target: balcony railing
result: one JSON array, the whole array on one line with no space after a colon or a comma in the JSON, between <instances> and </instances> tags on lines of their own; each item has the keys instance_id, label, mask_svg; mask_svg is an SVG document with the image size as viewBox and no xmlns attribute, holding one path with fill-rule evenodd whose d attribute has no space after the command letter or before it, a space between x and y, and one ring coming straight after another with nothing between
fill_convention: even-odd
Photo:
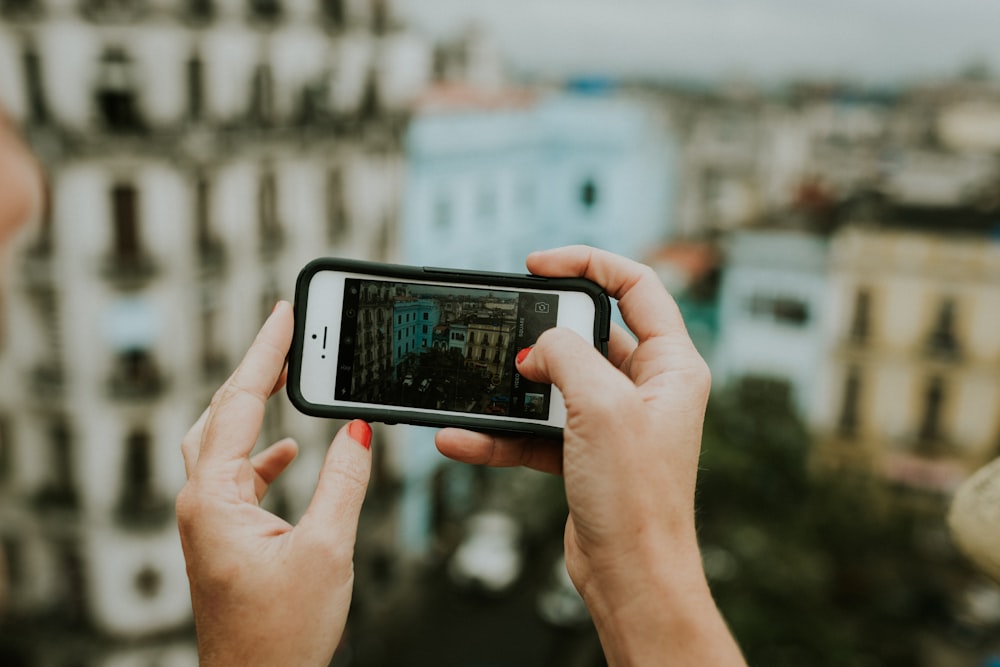
<instances>
[{"instance_id":1,"label":"balcony railing","mask_svg":"<svg viewBox=\"0 0 1000 667\"><path fill-rule=\"evenodd\" d=\"M46 361L35 366L30 370L29 381L30 390L36 398L57 398L63 394L65 383L64 367L56 361Z\"/></svg>"},{"instance_id":2,"label":"balcony railing","mask_svg":"<svg viewBox=\"0 0 1000 667\"><path fill-rule=\"evenodd\" d=\"M925 351L928 356L934 359L942 361L951 361L953 362L961 360L961 347L956 339L952 334L945 332L937 332L930 335L925 344Z\"/></svg>"},{"instance_id":3,"label":"balcony railing","mask_svg":"<svg viewBox=\"0 0 1000 667\"><path fill-rule=\"evenodd\" d=\"M148 489L134 489L122 495L115 512L115 517L118 523L125 528L132 530L157 529L161 527L172 519L173 502L166 496Z\"/></svg>"},{"instance_id":4,"label":"balcony railing","mask_svg":"<svg viewBox=\"0 0 1000 667\"><path fill-rule=\"evenodd\" d=\"M160 271L155 259L144 253L133 255L125 255L117 254L106 257L103 261L101 272L103 277L122 289L129 290L139 289L147 285Z\"/></svg>"},{"instance_id":5,"label":"balcony railing","mask_svg":"<svg viewBox=\"0 0 1000 667\"><path fill-rule=\"evenodd\" d=\"M6 19L11 20L32 19L42 14L42 8L40 0L0 0L0 14Z\"/></svg>"},{"instance_id":6,"label":"balcony railing","mask_svg":"<svg viewBox=\"0 0 1000 667\"><path fill-rule=\"evenodd\" d=\"M120 359L117 367L107 381L106 386L108 396L114 400L125 401L145 401L154 400L162 395L166 389L168 383L151 359L143 356Z\"/></svg>"},{"instance_id":7,"label":"balcony railing","mask_svg":"<svg viewBox=\"0 0 1000 667\"><path fill-rule=\"evenodd\" d=\"M216 239L205 239L198 243L197 249L200 265L200 271L203 276L218 276L224 272L227 264L228 257L227 250L223 242Z\"/></svg>"}]
</instances>

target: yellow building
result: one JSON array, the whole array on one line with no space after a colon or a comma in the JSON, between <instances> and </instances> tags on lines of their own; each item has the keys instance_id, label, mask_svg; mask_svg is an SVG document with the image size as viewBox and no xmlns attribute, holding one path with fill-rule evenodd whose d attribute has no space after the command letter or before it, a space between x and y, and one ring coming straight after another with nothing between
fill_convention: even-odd
<instances>
[{"instance_id":1,"label":"yellow building","mask_svg":"<svg viewBox=\"0 0 1000 667\"><path fill-rule=\"evenodd\" d=\"M490 318L478 317L468 320L468 337L465 349L465 363L467 367L478 369L485 376L489 376L494 384L499 385L504 381L509 366L513 364L509 358L511 342L515 333L515 323L513 318Z\"/></svg>"},{"instance_id":2,"label":"yellow building","mask_svg":"<svg viewBox=\"0 0 1000 667\"><path fill-rule=\"evenodd\" d=\"M973 470L1000 453L1000 251L1000 243L981 227L958 225L981 218L973 211L940 216L953 225L949 228L923 220L908 220L907 227L849 225L832 238L830 287L833 348L823 382L826 399L816 420L822 434L816 462L835 469L864 469L904 486L947 494Z\"/></svg>"}]
</instances>

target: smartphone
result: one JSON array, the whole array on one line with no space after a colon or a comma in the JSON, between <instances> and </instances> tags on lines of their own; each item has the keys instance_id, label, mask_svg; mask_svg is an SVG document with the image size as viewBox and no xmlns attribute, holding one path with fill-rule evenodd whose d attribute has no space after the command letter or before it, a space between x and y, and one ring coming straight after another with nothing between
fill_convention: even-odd
<instances>
[{"instance_id":1,"label":"smartphone","mask_svg":"<svg viewBox=\"0 0 1000 667\"><path fill-rule=\"evenodd\" d=\"M553 279L536 276L396 265L330 258L310 262L300 273L296 287L294 336L289 356L287 391L293 406L307 415L335 418L361 418L372 421L507 432L560 437L566 420L566 407L556 386L528 381L515 370L516 353L533 344L544 330L558 326L573 330L606 355L610 324L610 300L600 287L586 279Z\"/></svg>"}]
</instances>

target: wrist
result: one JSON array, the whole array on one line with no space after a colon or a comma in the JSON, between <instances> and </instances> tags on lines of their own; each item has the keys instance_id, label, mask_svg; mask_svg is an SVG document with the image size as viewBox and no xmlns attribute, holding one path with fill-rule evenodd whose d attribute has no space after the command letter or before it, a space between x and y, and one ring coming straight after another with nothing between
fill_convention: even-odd
<instances>
[{"instance_id":1,"label":"wrist","mask_svg":"<svg viewBox=\"0 0 1000 667\"><path fill-rule=\"evenodd\" d=\"M616 566L593 572L581 588L601 640L609 666L661 664L668 656L678 664L744 665L740 652L713 600L703 569L697 543L693 542L682 547L638 549L619 559Z\"/></svg>"}]
</instances>

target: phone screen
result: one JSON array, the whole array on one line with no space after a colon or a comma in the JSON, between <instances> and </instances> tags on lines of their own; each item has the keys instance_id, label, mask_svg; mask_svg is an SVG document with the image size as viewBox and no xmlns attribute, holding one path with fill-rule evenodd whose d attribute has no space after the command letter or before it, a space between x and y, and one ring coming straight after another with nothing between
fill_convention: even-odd
<instances>
[{"instance_id":1,"label":"phone screen","mask_svg":"<svg viewBox=\"0 0 1000 667\"><path fill-rule=\"evenodd\" d=\"M344 282L338 357L334 389L337 400L382 405L544 421L548 419L552 386L528 381L516 371L515 358L518 351L534 343L542 332L557 325L560 295L553 293L443 285L349 277Z\"/></svg>"}]
</instances>

